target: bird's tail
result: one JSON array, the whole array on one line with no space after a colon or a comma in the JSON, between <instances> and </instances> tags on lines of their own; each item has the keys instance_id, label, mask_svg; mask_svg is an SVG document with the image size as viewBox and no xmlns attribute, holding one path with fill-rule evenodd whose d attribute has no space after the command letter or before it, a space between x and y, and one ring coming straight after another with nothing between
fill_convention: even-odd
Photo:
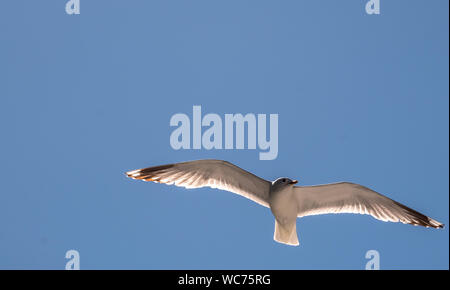
<instances>
[{"instance_id":1,"label":"bird's tail","mask_svg":"<svg viewBox=\"0 0 450 290\"><path fill-rule=\"evenodd\" d=\"M275 218L275 223L274 240L280 243L284 243L285 244L294 246L298 246L299 244L298 238L296 230L296 221L292 222L294 223L283 224L279 223Z\"/></svg>"}]
</instances>

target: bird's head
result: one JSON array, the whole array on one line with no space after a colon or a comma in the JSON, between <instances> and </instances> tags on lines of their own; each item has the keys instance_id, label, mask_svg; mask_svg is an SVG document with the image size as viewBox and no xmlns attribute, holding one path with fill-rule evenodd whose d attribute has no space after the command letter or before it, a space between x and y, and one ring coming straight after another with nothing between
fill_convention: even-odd
<instances>
[{"instance_id":1,"label":"bird's head","mask_svg":"<svg viewBox=\"0 0 450 290\"><path fill-rule=\"evenodd\" d=\"M277 179L271 184L276 187L283 186L293 186L299 182L297 180L293 180L289 178L285 177L282 177Z\"/></svg>"}]
</instances>

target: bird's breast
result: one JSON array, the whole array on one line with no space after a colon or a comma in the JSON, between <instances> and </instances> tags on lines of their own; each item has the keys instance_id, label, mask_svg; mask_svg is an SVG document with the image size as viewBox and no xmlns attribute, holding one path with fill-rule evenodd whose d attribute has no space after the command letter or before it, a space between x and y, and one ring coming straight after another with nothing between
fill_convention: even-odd
<instances>
[{"instance_id":1,"label":"bird's breast","mask_svg":"<svg viewBox=\"0 0 450 290\"><path fill-rule=\"evenodd\" d=\"M270 208L275 218L280 221L288 219L297 218L297 203L294 196L292 187L288 187L280 190L275 190L270 192L269 201Z\"/></svg>"}]
</instances>

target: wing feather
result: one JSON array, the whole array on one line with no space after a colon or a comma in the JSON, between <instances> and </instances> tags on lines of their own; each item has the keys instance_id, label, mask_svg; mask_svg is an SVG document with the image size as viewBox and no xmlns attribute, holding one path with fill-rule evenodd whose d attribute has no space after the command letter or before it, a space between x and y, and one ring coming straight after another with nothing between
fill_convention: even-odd
<instances>
[{"instance_id":1,"label":"wing feather","mask_svg":"<svg viewBox=\"0 0 450 290\"><path fill-rule=\"evenodd\" d=\"M435 220L420 213L406 206L361 185L347 182L313 186L305 186L295 187L295 194L298 205L298 217L335 213L333 214L344 213L367 214L379 220L394 222L400 222L415 225L438 228L443 228L444 225Z\"/></svg>"},{"instance_id":2,"label":"wing feather","mask_svg":"<svg viewBox=\"0 0 450 290\"><path fill-rule=\"evenodd\" d=\"M269 208L268 204L270 187L271 183L244 170L229 162L220 160L197 160L185 162L151 167L130 171L125 174L130 178L156 182L188 188L193 188L210 187L232 192L245 197L255 202Z\"/></svg>"}]
</instances>

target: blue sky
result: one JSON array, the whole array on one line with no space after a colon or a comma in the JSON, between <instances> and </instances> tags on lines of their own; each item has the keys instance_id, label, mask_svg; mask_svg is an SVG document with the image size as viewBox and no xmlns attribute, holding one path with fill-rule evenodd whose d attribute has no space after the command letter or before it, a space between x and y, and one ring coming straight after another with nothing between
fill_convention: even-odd
<instances>
[{"instance_id":1,"label":"blue sky","mask_svg":"<svg viewBox=\"0 0 450 290\"><path fill-rule=\"evenodd\" d=\"M80 252L81 269L365 269L365 252L374 249L380 252L381 269L449 269L449 232L378 221L368 216L350 215L307 217L296 222L301 247L289 247L273 241L274 220L270 211L244 198L226 192L209 189L190 190L130 180L122 173L136 168L196 159L211 158L228 160L270 181L282 175L298 179L304 186L345 180L363 184L442 222L449 224L449 85L448 0L382 1L380 15L366 15L365 0L337 1L236 0L226 1L137 1L81 1L81 15L66 15L63 0L43 1L6 0L0 3L0 149L0 269L65 269L65 252L73 248ZM274 161L259 161L257 150L173 150L170 146L170 117L176 113L192 114L192 105L201 105L204 113L279 114L279 155Z\"/></svg>"}]
</instances>

